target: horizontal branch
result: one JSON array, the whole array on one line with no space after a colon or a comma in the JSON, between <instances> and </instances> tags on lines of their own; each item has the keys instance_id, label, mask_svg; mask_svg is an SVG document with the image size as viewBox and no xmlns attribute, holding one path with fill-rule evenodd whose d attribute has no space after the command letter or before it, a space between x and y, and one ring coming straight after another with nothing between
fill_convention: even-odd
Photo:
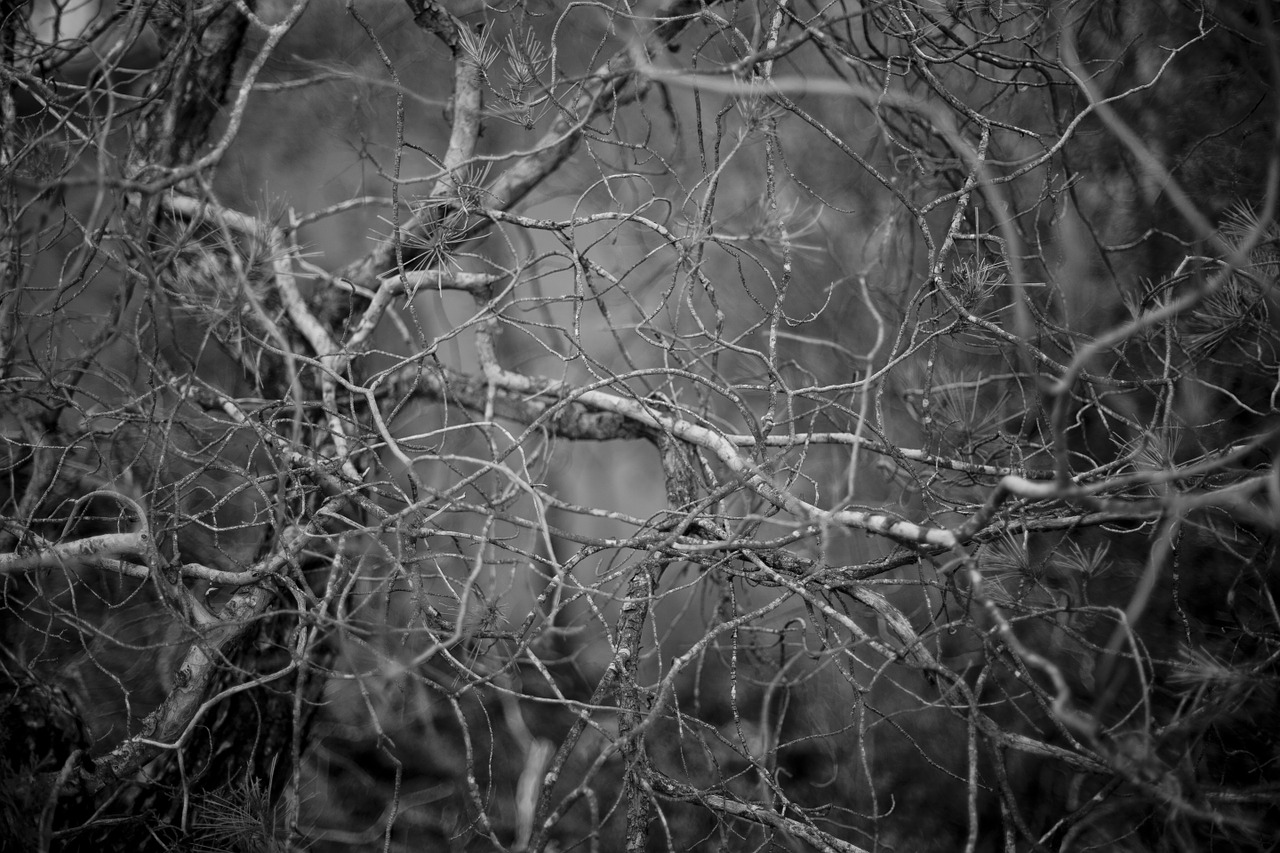
<instances>
[{"instance_id":1,"label":"horizontal branch","mask_svg":"<svg viewBox=\"0 0 1280 853\"><path fill-rule=\"evenodd\" d=\"M66 542L54 543L39 538L35 547L0 556L0 574L8 574L62 568L71 570L90 567L105 567L117 569L127 574L135 574L146 577L147 567L123 563L131 569L125 570L121 564L126 558L144 559L154 549L148 533L141 531L106 534Z\"/></svg>"},{"instance_id":2,"label":"horizontal branch","mask_svg":"<svg viewBox=\"0 0 1280 853\"><path fill-rule=\"evenodd\" d=\"M864 510L824 510L785 491L737 450L757 444L752 436L720 433L707 427L664 414L636 398L627 398L592 388L573 388L564 383L498 370L488 380L443 368L427 370L415 365L400 372L399 383L414 383L423 396L531 426L541 426L558 437L581 440L620 440L652 437L663 430L710 452L766 500L814 524L854 527L927 549L944 551L973 540L995 520L1001 508L1012 499L1036 501L1067 501L1104 492L1114 480L1064 488L1050 481L1053 472L974 465L937 457L922 450L889 448L848 433L820 433L767 436L766 447L793 447L809 443L862 444L877 452L973 474L1001 478L977 512L954 528L917 524L883 512ZM1008 529L1047 531L1150 518L1160 514L1160 501L1122 502L1124 506L1112 506L1094 496L1095 511L1018 523ZM1171 472L1149 472L1149 476L1126 475L1117 482L1124 486L1140 485L1169 477ZM1246 446L1239 444L1213 462L1229 461ZM739 545L727 540L723 547L736 549ZM690 550L708 550L704 541Z\"/></svg>"},{"instance_id":3,"label":"horizontal branch","mask_svg":"<svg viewBox=\"0 0 1280 853\"><path fill-rule=\"evenodd\" d=\"M417 393L431 399L461 407L476 413L484 413L491 403L493 415L523 424L543 426L549 433L562 438L595 441L624 440L652 437L653 429L617 413L600 411L579 402L544 396L531 396L509 392L504 389L492 389L485 379L460 373L446 367L423 368L417 364L401 370L396 383L387 383L386 387L416 386Z\"/></svg>"},{"instance_id":4,"label":"horizontal branch","mask_svg":"<svg viewBox=\"0 0 1280 853\"><path fill-rule=\"evenodd\" d=\"M637 398L626 398L596 389L574 389L559 381L540 380L498 368L488 370L488 382L519 394L548 394L584 404L589 407L621 415L649 428L661 430L711 453L748 487L770 503L799 517L820 524L861 529L911 544L944 548L953 548L962 541L951 531L940 527L920 525L882 512L849 509L825 510L799 498L788 490L779 486L754 464L740 453L732 441L716 430L664 414Z\"/></svg>"},{"instance_id":5,"label":"horizontal branch","mask_svg":"<svg viewBox=\"0 0 1280 853\"><path fill-rule=\"evenodd\" d=\"M783 448L802 447L812 445L837 445L861 447L882 455L897 457L927 465L979 476L1000 477L1014 475L1030 480L1052 480L1056 474L1051 470L1030 469L980 464L940 456L921 449L899 448L880 443L854 433L840 432L772 434L765 437L765 446ZM726 434L725 439L740 447L753 447L758 443L755 437L750 435Z\"/></svg>"}]
</instances>

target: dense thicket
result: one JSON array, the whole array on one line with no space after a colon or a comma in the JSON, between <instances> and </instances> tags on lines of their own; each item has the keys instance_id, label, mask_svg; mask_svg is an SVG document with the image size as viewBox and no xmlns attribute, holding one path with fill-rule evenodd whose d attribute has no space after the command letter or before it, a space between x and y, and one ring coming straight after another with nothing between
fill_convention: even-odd
<instances>
[{"instance_id":1,"label":"dense thicket","mask_svg":"<svg viewBox=\"0 0 1280 853\"><path fill-rule=\"evenodd\" d=\"M1022 2L430 2L6 2L0 2L0 440L0 614L0 830L15 849L1184 850L1269 850L1280 820L1277 567L1280 224L1280 22L1274 5L1186 0Z\"/></svg>"}]
</instances>

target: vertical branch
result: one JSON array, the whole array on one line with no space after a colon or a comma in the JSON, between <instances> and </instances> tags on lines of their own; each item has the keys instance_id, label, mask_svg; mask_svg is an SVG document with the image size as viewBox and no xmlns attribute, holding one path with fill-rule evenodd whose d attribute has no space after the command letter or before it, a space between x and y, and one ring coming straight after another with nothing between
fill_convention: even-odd
<instances>
[{"instance_id":1,"label":"vertical branch","mask_svg":"<svg viewBox=\"0 0 1280 853\"><path fill-rule=\"evenodd\" d=\"M7 377L13 357L14 338L18 329L18 314L22 291L20 280L22 275L15 217L17 204L15 176L17 165L15 159L18 149L15 92L19 58L17 50L17 29L24 19L24 0L0 0L0 377Z\"/></svg>"},{"instance_id":2,"label":"vertical branch","mask_svg":"<svg viewBox=\"0 0 1280 853\"><path fill-rule=\"evenodd\" d=\"M212 123L223 106L241 48L248 20L236 4L227 3L197 8L183 4L171 4L173 14L150 21L158 36L162 54L171 58L172 66L156 74L146 95L147 105L137 122L136 139L128 169L129 177L146 177L151 170L176 168L192 162L208 139ZM205 14L213 16L206 22L197 18Z\"/></svg>"},{"instance_id":3,"label":"vertical branch","mask_svg":"<svg viewBox=\"0 0 1280 853\"><path fill-rule=\"evenodd\" d=\"M637 680L642 635L667 559L652 553L644 559L631 576L617 629L616 689L619 711L619 735L626 767L622 799L627 805L626 853L643 853L647 848L649 822L651 817L653 792L648 782L649 764L644 735L636 730L648 712L647 702ZM693 446L664 431L658 431L654 440L660 452L669 510L677 512L694 502L697 493L696 462Z\"/></svg>"}]
</instances>

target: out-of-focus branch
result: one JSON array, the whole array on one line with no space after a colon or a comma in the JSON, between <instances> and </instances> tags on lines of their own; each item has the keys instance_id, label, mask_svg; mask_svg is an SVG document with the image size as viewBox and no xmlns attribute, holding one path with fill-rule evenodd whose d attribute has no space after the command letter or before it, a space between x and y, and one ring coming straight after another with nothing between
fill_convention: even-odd
<instances>
[{"instance_id":1,"label":"out-of-focus branch","mask_svg":"<svg viewBox=\"0 0 1280 853\"><path fill-rule=\"evenodd\" d=\"M196 158L207 137L212 121L223 105L249 17L233 2L212 9L218 15L213 25L205 27L197 44L184 43L192 34L202 32L182 16L176 16L161 27L170 33L166 51L191 63L196 72L180 74L185 89L181 96L156 99L162 114L153 114L141 123L143 138L151 140L137 149L144 157L133 157L126 189L149 195L177 185L219 164L237 137L258 76L282 39L290 32L308 6L311 0L294 0L285 19L267 28L267 38L248 67L231 106L225 130L211 149ZM165 87L168 78L160 77L158 86ZM154 177L156 166L167 170ZM245 3L245 10L252 14L252 3Z\"/></svg>"},{"instance_id":2,"label":"out-of-focus branch","mask_svg":"<svg viewBox=\"0 0 1280 853\"><path fill-rule=\"evenodd\" d=\"M131 150L128 177L155 177L152 170L180 168L192 163L207 140L213 122L223 105L249 20L233 2L210 7L213 16L199 29L191 26L187 16L176 10L167 17L157 14L150 23L159 36L162 54L175 65L170 74L156 77L138 122L137 140Z\"/></svg>"},{"instance_id":3,"label":"out-of-focus branch","mask_svg":"<svg viewBox=\"0 0 1280 853\"><path fill-rule=\"evenodd\" d=\"M445 8L444 4L433 0L406 0L407 4L412 12L416 23L421 27L434 33L453 51L457 53L459 42L459 30L464 25Z\"/></svg>"}]
</instances>

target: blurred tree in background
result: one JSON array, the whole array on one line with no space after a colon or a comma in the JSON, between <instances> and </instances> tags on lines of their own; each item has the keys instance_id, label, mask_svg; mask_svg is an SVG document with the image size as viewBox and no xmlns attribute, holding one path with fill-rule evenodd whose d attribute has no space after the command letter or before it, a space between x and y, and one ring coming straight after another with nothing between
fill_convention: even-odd
<instances>
[{"instance_id":1,"label":"blurred tree in background","mask_svg":"<svg viewBox=\"0 0 1280 853\"><path fill-rule=\"evenodd\" d=\"M347 1L0 0L0 434L4 455L0 515L0 814L12 850L1270 850L1280 818L1280 593L1275 536L1280 527L1280 225L1280 16L1267 0L941 0Z\"/></svg>"}]
</instances>

